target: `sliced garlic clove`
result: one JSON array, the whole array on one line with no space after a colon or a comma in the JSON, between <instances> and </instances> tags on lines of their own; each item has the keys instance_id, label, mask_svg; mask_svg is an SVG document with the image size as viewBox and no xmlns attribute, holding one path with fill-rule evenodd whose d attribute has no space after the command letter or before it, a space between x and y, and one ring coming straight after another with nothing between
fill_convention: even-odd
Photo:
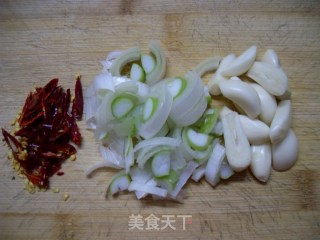
<instances>
[{"instance_id":1,"label":"sliced garlic clove","mask_svg":"<svg viewBox=\"0 0 320 240\"><path fill-rule=\"evenodd\" d=\"M291 101L289 100L284 100L279 102L278 106L271 124L270 129L270 139L272 143L277 143L283 140L286 136L291 126L292 117L291 108Z\"/></svg>"},{"instance_id":2,"label":"sliced garlic clove","mask_svg":"<svg viewBox=\"0 0 320 240\"><path fill-rule=\"evenodd\" d=\"M221 92L219 86L219 82L228 80L230 78L222 76L221 72L225 70L236 58L237 57L233 54L230 54L223 58L217 70L210 80L208 84L210 94L214 95L216 96L221 94Z\"/></svg>"},{"instance_id":3,"label":"sliced garlic clove","mask_svg":"<svg viewBox=\"0 0 320 240\"><path fill-rule=\"evenodd\" d=\"M245 169L250 165L251 161L251 151L249 142L242 128L239 118L238 113L232 111L222 116L221 120L222 120L224 135L224 139L225 143L227 160L232 169L237 172L241 171Z\"/></svg>"},{"instance_id":4,"label":"sliced garlic clove","mask_svg":"<svg viewBox=\"0 0 320 240\"><path fill-rule=\"evenodd\" d=\"M278 171L283 171L287 170L292 167L295 163L298 157L298 141L296 136L293 130L289 129L288 133L282 141L276 144L272 144L272 163L273 169L277 170Z\"/></svg>"},{"instance_id":5,"label":"sliced garlic clove","mask_svg":"<svg viewBox=\"0 0 320 240\"><path fill-rule=\"evenodd\" d=\"M269 143L265 143L267 144L257 145L252 145L251 148L251 158L252 156L250 168L254 176L259 180L263 182L267 182L269 178L271 170L272 158L271 147Z\"/></svg>"},{"instance_id":6,"label":"sliced garlic clove","mask_svg":"<svg viewBox=\"0 0 320 240\"><path fill-rule=\"evenodd\" d=\"M263 56L261 60L263 62L276 66L276 67L280 67L280 62L278 57L276 53L273 49L268 49Z\"/></svg>"},{"instance_id":7,"label":"sliced garlic clove","mask_svg":"<svg viewBox=\"0 0 320 240\"><path fill-rule=\"evenodd\" d=\"M221 72L222 75L226 77L238 76L248 71L254 62L256 58L257 51L257 47L255 46L251 46L238 57L230 64L228 68Z\"/></svg>"},{"instance_id":8,"label":"sliced garlic clove","mask_svg":"<svg viewBox=\"0 0 320 240\"><path fill-rule=\"evenodd\" d=\"M247 73L248 78L249 77L258 83L267 91L271 94L275 96L280 96L284 94L288 89L288 79L286 75L282 69L270 64L264 62L260 62L256 61L252 66Z\"/></svg>"},{"instance_id":9,"label":"sliced garlic clove","mask_svg":"<svg viewBox=\"0 0 320 240\"><path fill-rule=\"evenodd\" d=\"M259 116L260 119L267 124L270 125L271 123L277 108L277 102L274 96L272 95L268 92L262 87L259 84L253 83L251 84L250 84L256 91L259 97L261 105L261 112Z\"/></svg>"},{"instance_id":10,"label":"sliced garlic clove","mask_svg":"<svg viewBox=\"0 0 320 240\"><path fill-rule=\"evenodd\" d=\"M251 119L248 117L243 115L239 115L239 119L243 129L248 139L251 144L261 144L265 143L269 141L269 134L270 130L268 126L263 122L257 119Z\"/></svg>"},{"instance_id":11,"label":"sliced garlic clove","mask_svg":"<svg viewBox=\"0 0 320 240\"><path fill-rule=\"evenodd\" d=\"M250 118L256 118L261 112L261 107L260 100L256 91L249 84L242 81L237 77L232 77L230 80L221 82L220 81L219 86L223 95L224 96L229 99L233 102L237 104Z\"/></svg>"}]
</instances>

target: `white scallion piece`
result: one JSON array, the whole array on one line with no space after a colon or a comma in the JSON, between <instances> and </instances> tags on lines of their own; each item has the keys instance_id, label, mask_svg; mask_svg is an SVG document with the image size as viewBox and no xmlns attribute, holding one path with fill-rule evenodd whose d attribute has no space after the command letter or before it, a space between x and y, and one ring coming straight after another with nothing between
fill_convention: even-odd
<instances>
[{"instance_id":1,"label":"white scallion piece","mask_svg":"<svg viewBox=\"0 0 320 240\"><path fill-rule=\"evenodd\" d=\"M155 60L153 56L149 54L142 54L141 59L141 63L144 70L147 74L150 74L153 70L155 68L156 64Z\"/></svg>"},{"instance_id":2,"label":"white scallion piece","mask_svg":"<svg viewBox=\"0 0 320 240\"><path fill-rule=\"evenodd\" d=\"M205 174L206 168L206 164L204 164L195 169L192 175L191 179L195 181L196 182L198 182Z\"/></svg>"},{"instance_id":3,"label":"white scallion piece","mask_svg":"<svg viewBox=\"0 0 320 240\"><path fill-rule=\"evenodd\" d=\"M211 155L208 161L205 171L205 178L207 182L214 186L220 181L220 176L219 174L221 165L223 160L224 160L226 153L226 149L220 143L216 143Z\"/></svg>"},{"instance_id":4,"label":"white scallion piece","mask_svg":"<svg viewBox=\"0 0 320 240\"><path fill-rule=\"evenodd\" d=\"M134 47L125 50L120 53L113 62L110 68L110 71L113 76L121 76L121 72L124 66L129 63L135 61L139 60L141 55L141 51L139 47Z\"/></svg>"},{"instance_id":5,"label":"white scallion piece","mask_svg":"<svg viewBox=\"0 0 320 240\"><path fill-rule=\"evenodd\" d=\"M162 197L166 197L168 192L166 191L168 190L158 187L149 185L145 183L140 183L135 181L131 181L131 182L128 187L128 190L131 191L140 191L149 194L153 194Z\"/></svg>"},{"instance_id":6,"label":"white scallion piece","mask_svg":"<svg viewBox=\"0 0 320 240\"><path fill-rule=\"evenodd\" d=\"M140 141L134 148L134 152L136 152L140 150L141 149L151 148L159 146L166 145L170 146L175 147L179 146L181 141L178 139L171 137L156 137L154 138L148 139Z\"/></svg>"},{"instance_id":7,"label":"white scallion piece","mask_svg":"<svg viewBox=\"0 0 320 240\"><path fill-rule=\"evenodd\" d=\"M199 74L200 78L201 77L205 74L212 71L216 70L219 66L219 65L221 58L219 57L214 56L214 57L209 58L203 61L198 65L196 67L194 70L195 72Z\"/></svg>"},{"instance_id":8,"label":"white scallion piece","mask_svg":"<svg viewBox=\"0 0 320 240\"><path fill-rule=\"evenodd\" d=\"M107 190L107 193L113 195L121 191L127 190L129 186L131 180L129 176L124 171L120 171L112 178Z\"/></svg>"},{"instance_id":9,"label":"white scallion piece","mask_svg":"<svg viewBox=\"0 0 320 240\"><path fill-rule=\"evenodd\" d=\"M174 100L185 90L187 84L187 80L183 78L179 77L176 78L168 80L167 86Z\"/></svg>"},{"instance_id":10,"label":"white scallion piece","mask_svg":"<svg viewBox=\"0 0 320 240\"><path fill-rule=\"evenodd\" d=\"M220 169L220 173L219 171L220 178L224 180L228 179L235 174L234 173L234 172L228 163L226 159L221 163Z\"/></svg>"},{"instance_id":11,"label":"white scallion piece","mask_svg":"<svg viewBox=\"0 0 320 240\"><path fill-rule=\"evenodd\" d=\"M136 194L137 199L141 199L147 196L148 194L148 193L141 191L135 191L135 196ZM153 178L152 178L145 183L145 184L152 187L156 187L157 185L157 183L155 179Z\"/></svg>"},{"instance_id":12,"label":"white scallion piece","mask_svg":"<svg viewBox=\"0 0 320 240\"><path fill-rule=\"evenodd\" d=\"M145 81L145 73L142 67L139 65L135 63L133 63L131 67L130 73L130 77L131 79L136 81L143 82Z\"/></svg>"},{"instance_id":13,"label":"white scallion piece","mask_svg":"<svg viewBox=\"0 0 320 240\"><path fill-rule=\"evenodd\" d=\"M169 151L163 151L165 152L160 152L155 155L152 160L152 163L151 163L153 175L156 177L163 177L169 175L170 169L170 160L171 160Z\"/></svg>"},{"instance_id":14,"label":"white scallion piece","mask_svg":"<svg viewBox=\"0 0 320 240\"><path fill-rule=\"evenodd\" d=\"M179 179L177 183L175 188L174 189L170 194L170 196L175 197L178 195L182 188L186 183L191 176L194 170L197 168L198 164L192 161L190 161L187 165L185 169L182 174L181 174Z\"/></svg>"},{"instance_id":15,"label":"white scallion piece","mask_svg":"<svg viewBox=\"0 0 320 240\"><path fill-rule=\"evenodd\" d=\"M161 83L154 87L153 91L151 94L151 99L145 103L144 110L144 118L146 118L139 128L138 132L140 136L146 139L153 137L157 133L158 133L165 123L170 113L173 100L172 97L167 88L166 85Z\"/></svg>"},{"instance_id":16,"label":"white scallion piece","mask_svg":"<svg viewBox=\"0 0 320 240\"><path fill-rule=\"evenodd\" d=\"M128 136L128 137L125 143L125 170L128 175L129 172L131 167L134 163L134 156L133 145L132 138Z\"/></svg>"},{"instance_id":17,"label":"white scallion piece","mask_svg":"<svg viewBox=\"0 0 320 240\"><path fill-rule=\"evenodd\" d=\"M165 74L166 70L166 58L165 54L160 45L160 42L158 41L152 41L149 43L149 47L151 52L155 58L155 65L150 73L147 73L146 78L146 83L150 85L153 85L163 78Z\"/></svg>"},{"instance_id":18,"label":"white scallion piece","mask_svg":"<svg viewBox=\"0 0 320 240\"><path fill-rule=\"evenodd\" d=\"M194 150L203 151L207 149L209 145L212 141L212 137L206 134L198 132L191 128L187 128L186 131L186 138L188 143Z\"/></svg>"}]
</instances>

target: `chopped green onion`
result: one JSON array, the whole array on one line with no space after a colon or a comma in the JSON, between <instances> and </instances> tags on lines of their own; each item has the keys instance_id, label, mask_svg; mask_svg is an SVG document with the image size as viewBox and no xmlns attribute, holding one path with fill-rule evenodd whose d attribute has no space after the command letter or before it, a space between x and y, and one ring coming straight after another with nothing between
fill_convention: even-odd
<instances>
[{"instance_id":1,"label":"chopped green onion","mask_svg":"<svg viewBox=\"0 0 320 240\"><path fill-rule=\"evenodd\" d=\"M149 43L149 47L151 51L151 53L155 56L155 60L156 64L152 71L146 75L146 82L151 85L155 84L157 82L163 78L165 74L166 70L166 59L165 54L162 49L159 41L152 41Z\"/></svg>"},{"instance_id":2,"label":"chopped green onion","mask_svg":"<svg viewBox=\"0 0 320 240\"><path fill-rule=\"evenodd\" d=\"M131 67L130 73L130 77L131 79L136 81L143 82L145 81L145 73L142 67L139 65L135 63L133 63Z\"/></svg>"},{"instance_id":3,"label":"chopped green onion","mask_svg":"<svg viewBox=\"0 0 320 240\"><path fill-rule=\"evenodd\" d=\"M147 100L147 104L145 104L145 108L142 116L144 120L140 126L138 132L140 136L146 139L153 137L157 134L166 122L170 113L173 100L171 95L168 90L166 86L163 81L152 87L150 94L151 100ZM155 98L159 100L158 105L152 99Z\"/></svg>"},{"instance_id":4,"label":"chopped green onion","mask_svg":"<svg viewBox=\"0 0 320 240\"><path fill-rule=\"evenodd\" d=\"M206 111L200 121L201 121L200 125L200 129L199 129L201 133L210 134L213 130L217 122L219 115L219 113L217 109L213 109L211 108Z\"/></svg>"},{"instance_id":5,"label":"chopped green onion","mask_svg":"<svg viewBox=\"0 0 320 240\"><path fill-rule=\"evenodd\" d=\"M188 129L187 127L183 129L182 134L182 143L181 147L182 153L184 157L187 161L192 159L196 161L197 163L201 164L207 161L210 156L211 153L214 145L215 145L216 140L214 140L209 144L208 145L207 149L201 151L193 149L188 142L187 135L186 133Z\"/></svg>"},{"instance_id":6,"label":"chopped green onion","mask_svg":"<svg viewBox=\"0 0 320 240\"><path fill-rule=\"evenodd\" d=\"M127 174L129 173L130 169L130 168L134 163L134 157L133 144L132 139L129 135L125 143L125 155L124 153L125 161L125 170Z\"/></svg>"},{"instance_id":7,"label":"chopped green onion","mask_svg":"<svg viewBox=\"0 0 320 240\"><path fill-rule=\"evenodd\" d=\"M207 163L207 165L205 171L205 178L207 182L214 186L220 181L220 167L225 157L226 153L225 147L223 146L219 143L217 143L214 148L210 157Z\"/></svg>"},{"instance_id":8,"label":"chopped green onion","mask_svg":"<svg viewBox=\"0 0 320 240\"><path fill-rule=\"evenodd\" d=\"M165 137L167 135L170 130L168 125L167 122L166 122L156 135L153 137Z\"/></svg>"},{"instance_id":9,"label":"chopped green onion","mask_svg":"<svg viewBox=\"0 0 320 240\"><path fill-rule=\"evenodd\" d=\"M209 145L212 141L213 137L206 134L197 132L191 128L187 128L187 129L185 132L187 141L191 148L198 151L203 151L207 149Z\"/></svg>"},{"instance_id":10,"label":"chopped green onion","mask_svg":"<svg viewBox=\"0 0 320 240\"><path fill-rule=\"evenodd\" d=\"M121 191L127 190L131 181L130 176L125 173L124 171L120 171L112 178L107 190L107 194L109 194L113 195Z\"/></svg>"},{"instance_id":11,"label":"chopped green onion","mask_svg":"<svg viewBox=\"0 0 320 240\"><path fill-rule=\"evenodd\" d=\"M157 180L158 184L169 191L169 192L173 190L176 186L179 179L177 172L171 169L169 172L170 173L166 176L157 178Z\"/></svg>"},{"instance_id":12,"label":"chopped green onion","mask_svg":"<svg viewBox=\"0 0 320 240\"><path fill-rule=\"evenodd\" d=\"M131 111L134 106L134 105L133 101L129 98L125 96L119 96L115 98L112 103L112 112L113 116L119 119L126 115L127 113Z\"/></svg>"},{"instance_id":13,"label":"chopped green onion","mask_svg":"<svg viewBox=\"0 0 320 240\"><path fill-rule=\"evenodd\" d=\"M174 99L180 96L181 94L185 89L187 84L187 80L181 77L178 77L174 79L169 81L168 82L167 84L169 91L173 97L173 99Z\"/></svg>"},{"instance_id":14,"label":"chopped green onion","mask_svg":"<svg viewBox=\"0 0 320 240\"><path fill-rule=\"evenodd\" d=\"M130 48L122 52L114 61L111 66L110 71L113 76L121 76L121 72L124 66L129 63L135 61L140 60L141 52L140 48L138 47L132 47L134 48Z\"/></svg>"},{"instance_id":15,"label":"chopped green onion","mask_svg":"<svg viewBox=\"0 0 320 240\"><path fill-rule=\"evenodd\" d=\"M143 116L143 120L146 121L150 119L153 115L157 109L158 108L159 100L158 98L153 97L149 97L145 103L144 107Z\"/></svg>"},{"instance_id":16,"label":"chopped green onion","mask_svg":"<svg viewBox=\"0 0 320 240\"><path fill-rule=\"evenodd\" d=\"M157 177L163 177L168 175L170 170L170 152L168 151L162 151L158 153L153 157L151 167L152 165L152 171L154 176Z\"/></svg>"},{"instance_id":17,"label":"chopped green onion","mask_svg":"<svg viewBox=\"0 0 320 240\"><path fill-rule=\"evenodd\" d=\"M150 74L153 70L155 68L156 64L155 60L153 56L148 54L143 54L141 57L141 63L144 70L147 74Z\"/></svg>"},{"instance_id":18,"label":"chopped green onion","mask_svg":"<svg viewBox=\"0 0 320 240\"><path fill-rule=\"evenodd\" d=\"M162 151L171 151L176 147L170 146L158 146L150 149L139 151L137 155L137 160L138 166L142 168L148 160L158 153Z\"/></svg>"},{"instance_id":19,"label":"chopped green onion","mask_svg":"<svg viewBox=\"0 0 320 240\"><path fill-rule=\"evenodd\" d=\"M129 186L128 189L130 191L143 192L148 194L152 194L156 195L160 197L166 197L167 195L167 190L162 188L150 185L149 185L146 183L139 183L135 181L132 181Z\"/></svg>"}]
</instances>

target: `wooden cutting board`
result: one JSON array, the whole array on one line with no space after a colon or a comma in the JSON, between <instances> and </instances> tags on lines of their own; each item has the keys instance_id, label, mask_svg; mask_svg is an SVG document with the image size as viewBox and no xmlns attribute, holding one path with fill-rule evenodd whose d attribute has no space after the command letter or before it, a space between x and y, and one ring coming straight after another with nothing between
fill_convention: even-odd
<instances>
[{"instance_id":1,"label":"wooden cutting board","mask_svg":"<svg viewBox=\"0 0 320 240\"><path fill-rule=\"evenodd\" d=\"M293 168L285 172L272 172L269 183L262 184L255 180L247 170L212 188L204 180L199 183L189 182L186 187L187 197L183 204L168 201L136 200L133 194L125 193L114 199L105 199L105 192L108 182L115 172L107 169L99 170L90 178L86 178L83 171L100 159L92 132L86 130L84 122L80 122L83 142L75 162L67 161L63 166L64 176L53 176L51 185L60 189L59 194L50 191L31 194L23 190L23 181L12 170L6 155L6 147L0 146L0 239L320 239L320 214L319 209L320 195L320 153L319 149L320 91L319 79L320 73L320 1L206 1L202 0L172 1L159 0L149 1L0 1L0 126L10 130L10 122L21 108L28 93L36 85L40 86L58 76L62 85L73 89L75 75L81 73L84 88L101 69L100 61L104 59L109 51L137 46L146 51L148 42L152 39L159 39L167 52L169 64L168 75L180 75L191 69L204 59L213 56L224 56L230 53L240 54L248 47L256 43L258 50L258 59L270 47L278 53L283 69L288 74L293 106L293 127L299 139L299 160ZM142 221L141 229L129 229L135 219ZM156 219L159 229L148 229L151 217ZM64 201L64 193L69 194L69 199ZM171 226L165 226L170 219Z\"/></svg>"}]
</instances>

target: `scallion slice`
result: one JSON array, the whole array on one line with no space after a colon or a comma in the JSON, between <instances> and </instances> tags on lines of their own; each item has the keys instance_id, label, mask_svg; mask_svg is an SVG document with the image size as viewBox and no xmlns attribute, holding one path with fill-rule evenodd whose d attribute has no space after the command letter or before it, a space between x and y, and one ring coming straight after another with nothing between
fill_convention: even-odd
<instances>
[{"instance_id":1,"label":"scallion slice","mask_svg":"<svg viewBox=\"0 0 320 240\"><path fill-rule=\"evenodd\" d=\"M164 188L168 190L168 192L171 192L176 186L179 179L179 176L176 171L175 171L171 169L169 172L170 173L165 176L156 178L159 185Z\"/></svg>"},{"instance_id":2,"label":"scallion slice","mask_svg":"<svg viewBox=\"0 0 320 240\"><path fill-rule=\"evenodd\" d=\"M132 47L134 48L130 48L122 52L121 53L114 61L111 66L110 71L113 76L121 76L121 72L124 66L129 63L135 61L140 60L141 52L140 48L138 47Z\"/></svg>"},{"instance_id":3,"label":"scallion slice","mask_svg":"<svg viewBox=\"0 0 320 240\"><path fill-rule=\"evenodd\" d=\"M187 84L187 80L186 79L181 77L178 77L172 80L169 80L167 84L169 91L173 97L174 100L181 95L181 94L185 89Z\"/></svg>"},{"instance_id":4,"label":"scallion slice","mask_svg":"<svg viewBox=\"0 0 320 240\"><path fill-rule=\"evenodd\" d=\"M146 75L146 80L147 84L152 85L153 85L163 78L165 74L166 70L166 59L165 54L160 45L160 42L158 41L152 41L149 43L149 47L151 52L155 58L155 66L152 70L151 72Z\"/></svg>"},{"instance_id":5,"label":"scallion slice","mask_svg":"<svg viewBox=\"0 0 320 240\"><path fill-rule=\"evenodd\" d=\"M145 103L144 106L143 117L143 121L146 121L150 119L153 115L157 109L158 108L159 100L158 98L153 97L149 97Z\"/></svg>"},{"instance_id":6,"label":"scallion slice","mask_svg":"<svg viewBox=\"0 0 320 240\"><path fill-rule=\"evenodd\" d=\"M124 171L120 171L112 178L107 190L107 194L109 194L113 195L121 191L127 190L131 181L130 176L125 173Z\"/></svg>"},{"instance_id":7,"label":"scallion slice","mask_svg":"<svg viewBox=\"0 0 320 240\"><path fill-rule=\"evenodd\" d=\"M169 174L170 168L170 152L168 151L164 151L157 153L153 158L151 163L153 175L156 177L161 177L166 176Z\"/></svg>"},{"instance_id":8,"label":"scallion slice","mask_svg":"<svg viewBox=\"0 0 320 240\"><path fill-rule=\"evenodd\" d=\"M209 108L203 115L203 116L200 120L199 129L201 133L210 134L214 129L218 119L219 115L219 113L217 109Z\"/></svg>"},{"instance_id":9,"label":"scallion slice","mask_svg":"<svg viewBox=\"0 0 320 240\"><path fill-rule=\"evenodd\" d=\"M141 63L144 70L147 74L150 74L152 72L156 65L156 62L153 56L149 54L142 54L141 59Z\"/></svg>"},{"instance_id":10,"label":"scallion slice","mask_svg":"<svg viewBox=\"0 0 320 240\"><path fill-rule=\"evenodd\" d=\"M212 141L213 137L203 133L197 132L193 129L192 128L188 128L185 130L186 138L188 143L194 150L203 151L207 149L209 145Z\"/></svg>"},{"instance_id":11,"label":"scallion slice","mask_svg":"<svg viewBox=\"0 0 320 240\"><path fill-rule=\"evenodd\" d=\"M216 70L219 66L219 65L221 58L216 56L207 59L203 61L198 65L196 67L194 70L196 72L201 76L203 76L205 73L210 72Z\"/></svg>"},{"instance_id":12,"label":"scallion slice","mask_svg":"<svg viewBox=\"0 0 320 240\"><path fill-rule=\"evenodd\" d=\"M131 79L136 81L143 82L145 81L145 72L141 66L136 63L133 63L131 67L130 73L130 77Z\"/></svg>"},{"instance_id":13,"label":"scallion slice","mask_svg":"<svg viewBox=\"0 0 320 240\"><path fill-rule=\"evenodd\" d=\"M123 117L126 115L132 110L134 106L136 101L135 96L133 96L128 94L124 94L126 95L121 95L114 98L111 105L112 111L113 116L118 119L119 119Z\"/></svg>"}]
</instances>

